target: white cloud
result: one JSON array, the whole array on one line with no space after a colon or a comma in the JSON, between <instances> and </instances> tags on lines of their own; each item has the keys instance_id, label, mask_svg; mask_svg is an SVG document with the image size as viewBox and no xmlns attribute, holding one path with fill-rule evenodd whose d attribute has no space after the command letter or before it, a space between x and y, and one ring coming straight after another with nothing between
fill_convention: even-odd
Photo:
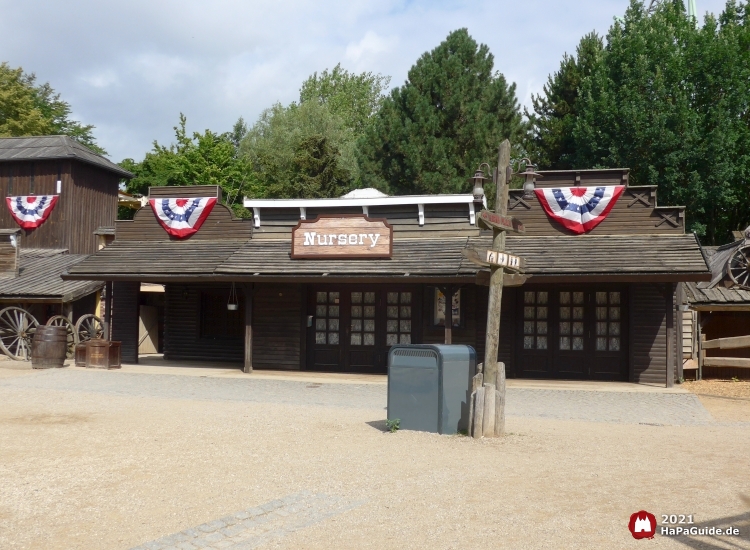
<instances>
[{"instance_id":1,"label":"white cloud","mask_svg":"<svg viewBox=\"0 0 750 550\"><path fill-rule=\"evenodd\" d=\"M398 40L394 37L385 38L372 31L368 31L362 39L356 43L352 42L346 46L345 54L345 58L357 64L364 58L369 58L374 57L380 54L392 51Z\"/></svg>"}]
</instances>

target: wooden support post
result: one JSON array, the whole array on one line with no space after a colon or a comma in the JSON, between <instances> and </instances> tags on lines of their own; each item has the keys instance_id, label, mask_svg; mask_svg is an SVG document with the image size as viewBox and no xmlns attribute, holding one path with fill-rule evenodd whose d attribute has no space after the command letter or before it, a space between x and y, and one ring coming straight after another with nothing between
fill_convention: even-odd
<instances>
[{"instance_id":1,"label":"wooden support post","mask_svg":"<svg viewBox=\"0 0 750 550\"><path fill-rule=\"evenodd\" d=\"M107 340L111 340L111 323L112 303L113 285L112 281L106 281L105 286L105 305L103 329L103 339Z\"/></svg>"},{"instance_id":2,"label":"wooden support post","mask_svg":"<svg viewBox=\"0 0 750 550\"><path fill-rule=\"evenodd\" d=\"M251 373L253 369L252 351L253 341L252 313L253 307L253 284L247 284L244 286L245 302L245 317L244 321L245 325L244 352L244 361L243 372L247 373Z\"/></svg>"},{"instance_id":3,"label":"wooden support post","mask_svg":"<svg viewBox=\"0 0 750 550\"><path fill-rule=\"evenodd\" d=\"M666 326L666 378L665 385L668 389L674 386L675 370L675 359L674 314L674 303L673 299L674 293L674 283L666 283L665 288Z\"/></svg>"},{"instance_id":4,"label":"wooden support post","mask_svg":"<svg viewBox=\"0 0 750 550\"><path fill-rule=\"evenodd\" d=\"M505 401L505 365L498 362L502 294L503 286L504 268L496 266L491 266L485 351L484 364L484 382L495 387L500 395L498 406L503 406ZM508 176L510 161L510 142L506 140L500 144L498 155L498 163L495 175L496 191L495 212L503 215L507 215L508 189ZM493 228L493 243L492 250L497 251L505 251L505 231ZM495 423L495 434L500 435L504 433L504 422ZM504 413L499 417L504 420Z\"/></svg>"},{"instance_id":5,"label":"wooden support post","mask_svg":"<svg viewBox=\"0 0 750 550\"><path fill-rule=\"evenodd\" d=\"M474 438L481 438L483 435L484 413L485 407L484 403L485 399L485 387L480 387L475 391L474 414L474 421L472 426L473 430L470 435Z\"/></svg>"},{"instance_id":6,"label":"wooden support post","mask_svg":"<svg viewBox=\"0 0 750 550\"><path fill-rule=\"evenodd\" d=\"M674 307L676 318L676 371L676 378L681 383L684 379L683 365L684 361L683 340L684 315L682 309L683 296L682 283L676 283L676 298Z\"/></svg>"},{"instance_id":7,"label":"wooden support post","mask_svg":"<svg viewBox=\"0 0 750 550\"><path fill-rule=\"evenodd\" d=\"M494 385L484 384L484 404L483 423L482 434L486 437L494 437L495 433L496 405L496 391Z\"/></svg>"}]
</instances>

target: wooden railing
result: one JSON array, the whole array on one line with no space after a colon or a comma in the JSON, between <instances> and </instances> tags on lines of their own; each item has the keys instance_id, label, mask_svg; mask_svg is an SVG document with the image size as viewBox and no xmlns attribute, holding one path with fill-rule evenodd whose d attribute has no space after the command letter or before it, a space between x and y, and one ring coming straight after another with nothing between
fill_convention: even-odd
<instances>
[{"instance_id":1,"label":"wooden railing","mask_svg":"<svg viewBox=\"0 0 750 550\"><path fill-rule=\"evenodd\" d=\"M700 366L721 367L750 368L750 358L730 357L707 357L705 353L706 349L721 349L719 350L733 349L750 348L750 336L745 336L721 338L712 340L706 340L702 334L700 350Z\"/></svg>"}]
</instances>

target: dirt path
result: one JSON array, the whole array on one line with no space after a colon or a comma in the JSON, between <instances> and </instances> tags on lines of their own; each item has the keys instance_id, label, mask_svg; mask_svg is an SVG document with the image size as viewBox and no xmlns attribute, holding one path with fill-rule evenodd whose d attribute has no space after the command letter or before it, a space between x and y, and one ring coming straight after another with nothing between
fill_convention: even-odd
<instances>
[{"instance_id":1,"label":"dirt path","mask_svg":"<svg viewBox=\"0 0 750 550\"><path fill-rule=\"evenodd\" d=\"M406 431L383 433L383 409L299 405L162 398L0 386L0 549L124 549L302 491L327 494L359 505L267 543L263 548L560 548L643 548L646 543L632 539L626 527L629 515L643 508L655 514L694 514L696 524L728 518L743 529L744 536L733 548L750 548L750 507L741 497L750 497L750 424L732 422L676 427L511 417L508 421L509 436L501 440L479 440ZM699 548L659 536L646 544L654 548ZM712 541L714 549L728 547L720 541Z\"/></svg>"}]
</instances>

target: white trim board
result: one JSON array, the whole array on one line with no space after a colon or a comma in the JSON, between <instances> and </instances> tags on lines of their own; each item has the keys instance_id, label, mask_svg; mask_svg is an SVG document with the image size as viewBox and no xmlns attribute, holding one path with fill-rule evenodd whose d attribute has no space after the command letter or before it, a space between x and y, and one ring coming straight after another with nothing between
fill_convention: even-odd
<instances>
[{"instance_id":1,"label":"white trim board","mask_svg":"<svg viewBox=\"0 0 750 550\"><path fill-rule=\"evenodd\" d=\"M320 199L255 199L243 198L243 205L248 208L314 208L360 206L408 205L429 204L470 204L475 202L472 194L447 194L443 195L415 195L366 198L342 198Z\"/></svg>"}]
</instances>

